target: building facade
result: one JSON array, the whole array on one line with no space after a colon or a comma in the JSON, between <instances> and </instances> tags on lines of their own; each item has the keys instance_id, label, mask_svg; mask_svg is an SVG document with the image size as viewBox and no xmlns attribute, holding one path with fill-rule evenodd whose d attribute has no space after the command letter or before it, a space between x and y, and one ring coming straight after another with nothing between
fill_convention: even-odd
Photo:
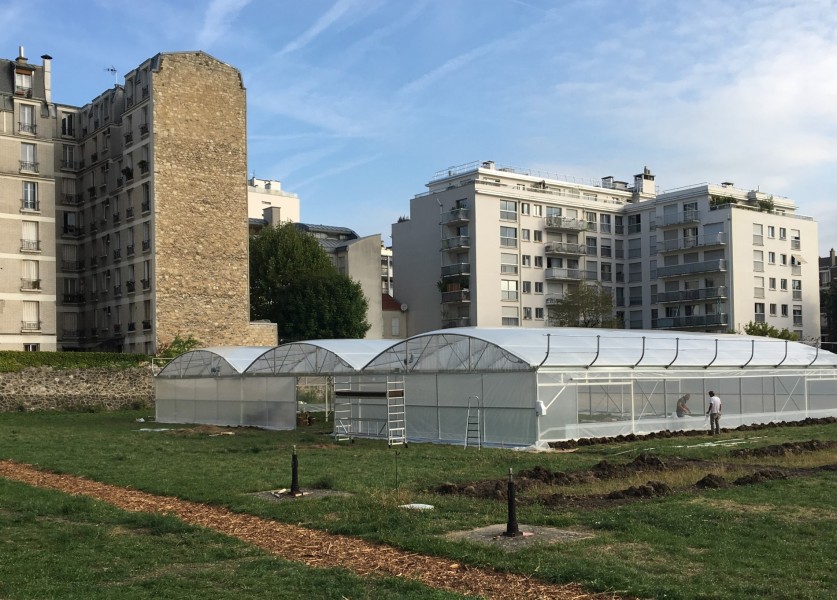
<instances>
[{"instance_id":1,"label":"building facade","mask_svg":"<svg viewBox=\"0 0 837 600\"><path fill-rule=\"evenodd\" d=\"M177 336L192 336L207 345L245 344L274 345L277 339L275 325L250 323L246 162L245 92L239 71L202 52L160 53L126 74L124 85L115 85L81 108L54 103L50 99L50 59L45 55L43 66L34 68L32 94L14 94L2 105L4 122L13 122L28 99L37 106L34 132L15 131L2 139L7 152L20 152L20 172L7 174L10 164L1 166L5 178L19 179L25 198L27 182L36 183L37 212L30 217L38 226L26 225L22 208L16 219L4 219L4 227L20 228L19 239L28 240L37 232L37 250L15 252L22 273L35 274L29 256L35 256L40 287L37 313L20 299L20 323L39 322L40 348L30 347L10 323L3 322L3 349L109 350L151 353ZM7 62L6 77L26 69L23 57ZM24 295L3 280L2 294ZM12 192L10 186L2 194L5 212ZM24 163L36 166L35 172L23 168ZM25 137L44 137L34 144Z\"/></svg>"},{"instance_id":2,"label":"building facade","mask_svg":"<svg viewBox=\"0 0 837 600\"><path fill-rule=\"evenodd\" d=\"M300 202L297 194L283 190L279 180L265 180L252 177L248 181L247 193L248 197L248 218L261 221L265 224L278 224L288 221L296 223L300 221Z\"/></svg>"},{"instance_id":3,"label":"building facade","mask_svg":"<svg viewBox=\"0 0 837 600\"><path fill-rule=\"evenodd\" d=\"M635 176L632 185L607 176L597 183L572 181L518 169L498 168L491 160L440 171L428 185L428 191L411 199L410 219L393 224L393 249L400 271L412 274L398 281L399 298L408 305L410 334L446 327L469 326L508 326L543 327L549 324L549 308L579 285L596 284L611 292L620 326L632 329L677 329L713 332L742 331L747 322L765 322L797 333L804 340L818 339L820 334L816 270L817 227L812 218L798 215L793 201L725 184L701 184L657 194L654 175L647 169Z\"/></svg>"}]
</instances>

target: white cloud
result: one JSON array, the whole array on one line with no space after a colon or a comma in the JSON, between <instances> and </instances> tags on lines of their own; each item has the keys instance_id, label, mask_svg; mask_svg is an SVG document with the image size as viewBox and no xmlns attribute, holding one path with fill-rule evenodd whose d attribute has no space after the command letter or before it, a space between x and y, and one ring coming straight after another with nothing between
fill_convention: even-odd
<instances>
[{"instance_id":1,"label":"white cloud","mask_svg":"<svg viewBox=\"0 0 837 600\"><path fill-rule=\"evenodd\" d=\"M338 0L328 11L319 17L313 25L299 36L284 46L279 53L280 56L300 50L309 44L321 34L336 24L346 15L351 15L364 4L364 0Z\"/></svg>"},{"instance_id":2,"label":"white cloud","mask_svg":"<svg viewBox=\"0 0 837 600\"><path fill-rule=\"evenodd\" d=\"M197 36L197 42L202 50L213 45L218 39L222 37L231 26L238 13L249 4L251 0L212 0L204 14L203 26Z\"/></svg>"}]
</instances>

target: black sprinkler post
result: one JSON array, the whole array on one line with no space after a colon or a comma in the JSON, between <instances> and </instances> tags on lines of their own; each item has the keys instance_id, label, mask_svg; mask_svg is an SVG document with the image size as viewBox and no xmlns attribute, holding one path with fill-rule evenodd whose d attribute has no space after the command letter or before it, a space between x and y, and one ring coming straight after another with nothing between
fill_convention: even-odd
<instances>
[{"instance_id":1,"label":"black sprinkler post","mask_svg":"<svg viewBox=\"0 0 837 600\"><path fill-rule=\"evenodd\" d=\"M518 537L523 535L518 526L516 512L515 486L512 474L512 469L509 467L508 496L508 516L507 529L502 535L505 537Z\"/></svg>"},{"instance_id":2,"label":"black sprinkler post","mask_svg":"<svg viewBox=\"0 0 837 600\"><path fill-rule=\"evenodd\" d=\"M299 486L298 473L298 458L296 450L296 446L294 444L293 448L292 461L292 480L290 494L292 496L301 496L302 494Z\"/></svg>"}]
</instances>

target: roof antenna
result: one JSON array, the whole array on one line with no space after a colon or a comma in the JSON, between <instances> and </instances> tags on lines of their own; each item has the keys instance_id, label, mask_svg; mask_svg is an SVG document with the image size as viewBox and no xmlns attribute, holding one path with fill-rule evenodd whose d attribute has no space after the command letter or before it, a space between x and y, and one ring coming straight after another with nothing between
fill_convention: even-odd
<instances>
[{"instance_id":1,"label":"roof antenna","mask_svg":"<svg viewBox=\"0 0 837 600\"><path fill-rule=\"evenodd\" d=\"M114 78L114 85L118 84L117 83L117 69L112 65L109 67L105 68L105 72L106 71L112 74Z\"/></svg>"}]
</instances>

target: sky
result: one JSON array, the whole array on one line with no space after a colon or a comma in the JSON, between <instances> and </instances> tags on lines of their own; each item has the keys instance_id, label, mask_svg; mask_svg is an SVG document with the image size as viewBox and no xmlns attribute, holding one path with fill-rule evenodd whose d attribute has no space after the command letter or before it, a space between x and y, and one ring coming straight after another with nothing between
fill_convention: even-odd
<instances>
[{"instance_id":1,"label":"sky","mask_svg":"<svg viewBox=\"0 0 837 600\"><path fill-rule=\"evenodd\" d=\"M300 195L302 222L352 227L360 236L380 233L385 244L391 244L391 224L409 213L409 202L437 172L451 166L485 160L586 181L610 175L628 182L647 165L661 191L704 182L725 183L794 199L800 212L818 220L820 256L837 246L837 198L829 177L837 177L837 0L304 0L119 1L0 0L0 56L14 59L21 44L32 63L45 53L53 57L53 100L83 106L146 59L160 52L202 50L242 71L248 102L248 176L281 181L283 189Z\"/></svg>"}]
</instances>

